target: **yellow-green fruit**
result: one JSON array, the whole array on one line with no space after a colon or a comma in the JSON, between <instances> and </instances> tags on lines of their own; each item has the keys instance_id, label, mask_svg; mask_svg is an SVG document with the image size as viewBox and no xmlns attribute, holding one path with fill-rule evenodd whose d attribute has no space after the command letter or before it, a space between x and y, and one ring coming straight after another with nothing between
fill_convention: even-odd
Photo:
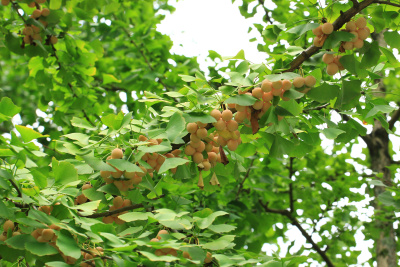
<instances>
[{"instance_id":1,"label":"yellow-green fruit","mask_svg":"<svg viewBox=\"0 0 400 267\"><path fill-rule=\"evenodd\" d=\"M8 220L4 223L3 228L4 232L8 232L8 231L10 228L12 232L13 231L15 226L14 227L14 223L12 221Z\"/></svg>"},{"instance_id":2,"label":"yellow-green fruit","mask_svg":"<svg viewBox=\"0 0 400 267\"><path fill-rule=\"evenodd\" d=\"M122 159L123 157L123 151L121 150L122 149L116 148L112 151L111 155L112 159Z\"/></svg>"}]
</instances>

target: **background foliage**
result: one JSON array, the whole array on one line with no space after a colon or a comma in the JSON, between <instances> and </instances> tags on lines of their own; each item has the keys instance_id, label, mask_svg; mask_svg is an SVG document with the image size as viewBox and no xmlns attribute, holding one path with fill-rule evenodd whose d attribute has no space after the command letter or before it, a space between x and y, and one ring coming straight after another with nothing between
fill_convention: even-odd
<instances>
[{"instance_id":1,"label":"background foliage","mask_svg":"<svg viewBox=\"0 0 400 267\"><path fill-rule=\"evenodd\" d=\"M0 264L10 266L16 262L32 266L68 266L66 257L74 258L79 266L159 266L160 262L169 262L173 265L250 266L260 263L264 266L296 266L313 262L330 266L357 264L356 233L362 230L366 240L375 240L369 265L377 262L379 266L397 266L397 233L395 213L400 207L393 148L389 136L396 136L396 122L399 118L399 63L393 51L399 48L399 4L377 1L327 1L323 9L317 1L274 1L276 8L269 11L262 1L244 0L240 8L242 16L251 17L258 12L265 13L264 20L254 25L262 40L257 49L265 53L264 64L249 63L243 50L230 59L211 50L209 56L212 61L227 60L227 66L210 66L208 78L199 68L196 59L169 53L172 41L155 29L163 18L159 11L174 11L167 1L51 0L41 5L51 11L41 32L44 41L22 46L24 25L40 23L28 16L36 9L28 6L31 1L22 0L1 7L0 48L1 59L0 146L1 167L0 174L0 225L11 219L20 234L16 235L11 231L4 232L5 241L0 241ZM146 152L164 154L176 149L183 149L190 139L185 125L191 122L215 123L209 112L214 109L228 108L228 104L252 105L257 99L238 94L238 90L252 90L266 78L272 81L313 75L318 83L305 95L294 88L287 92L288 102L275 97L271 108L259 119L260 130L255 134L246 122L239 127L242 144L234 151L224 149L230 163L219 163L209 171L202 171L181 153L179 157L167 158L158 171L144 177L137 187L125 191L100 176L100 171L111 170L106 159L116 147L124 149L124 159L108 161L122 171L138 172L137 164L148 166L141 158ZM360 49L341 52L344 71L333 77L326 73L322 57L325 52L338 52L341 42L350 38L340 30L329 36L321 50L314 47L312 30L323 20L329 20L338 31L347 21L365 16L372 34ZM118 195L130 201L119 219L126 223L105 224L103 218L112 215L113 201ZM260 250L265 243L276 244L280 238L290 243L286 257L268 256ZM30 233L54 225L56 243L37 241ZM297 228L307 241L298 250L289 248L299 245L284 233L293 228ZM363 142L367 144L362 156L352 159L351 148ZM334 141L333 153L325 152L321 144L326 138ZM138 139L140 135L163 141L154 146ZM169 230L160 241L153 240L161 229ZM82 193L88 201L78 206L75 201ZM197 187L200 174L204 180L204 190ZM46 39L56 35L59 41L53 45ZM51 206L51 212L42 212L44 206ZM212 184L215 174L220 186ZM356 209L366 203L372 208ZM184 258L183 252L189 252L191 259ZM209 123L208 130L211 134L215 129ZM170 255L156 254L162 249ZM208 262L207 252L211 253L212 261ZM88 182L92 188L81 189ZM94 251L100 246L105 252ZM369 204L369 196L376 196Z\"/></svg>"}]
</instances>

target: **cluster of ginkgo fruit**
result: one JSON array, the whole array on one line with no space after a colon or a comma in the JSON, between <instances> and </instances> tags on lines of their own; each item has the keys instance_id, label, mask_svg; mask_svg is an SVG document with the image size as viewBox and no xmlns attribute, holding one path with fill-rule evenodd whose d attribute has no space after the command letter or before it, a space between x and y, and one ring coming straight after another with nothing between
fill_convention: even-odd
<instances>
[{"instance_id":1,"label":"cluster of ginkgo fruit","mask_svg":"<svg viewBox=\"0 0 400 267\"><path fill-rule=\"evenodd\" d=\"M156 249L154 254L157 256L170 255L177 257L178 253L176 249L170 248L162 248L160 249ZM153 238L149 241L152 242L157 242L162 241L163 237L163 235L167 235L169 234L167 230L163 229L158 232L156 238ZM209 252L207 252L204 261L205 264L208 264L212 262L212 254ZM189 253L190 252L184 251L182 253L182 257L192 260L192 258Z\"/></svg>"},{"instance_id":2,"label":"cluster of ginkgo fruit","mask_svg":"<svg viewBox=\"0 0 400 267\"><path fill-rule=\"evenodd\" d=\"M367 22L365 18L364 17L360 17L355 21L349 21L346 25L346 30L354 35L354 39L348 42L342 42L341 47L344 50L352 50L355 48L360 49L358 48L362 48L364 44L364 40L368 38L370 31L368 27L367 26Z\"/></svg>"},{"instance_id":3,"label":"cluster of ginkgo fruit","mask_svg":"<svg viewBox=\"0 0 400 267\"><path fill-rule=\"evenodd\" d=\"M110 212L115 210L120 209L124 207L132 205L132 203L130 200L126 199L125 200L120 196L118 196L113 199L113 204L110 208L109 210ZM110 224L114 222L117 224L121 225L125 223L126 222L117 217L128 212L126 210L125 212L117 213L109 216L103 217L102 221L107 224Z\"/></svg>"},{"instance_id":4,"label":"cluster of ginkgo fruit","mask_svg":"<svg viewBox=\"0 0 400 267\"><path fill-rule=\"evenodd\" d=\"M352 33L355 37L350 41L346 42L342 42L339 48L339 52L345 52L346 50L350 50L362 48L364 44L364 40L367 39L370 34L370 30L367 26L367 21L364 17L360 17L355 20L353 20L346 23L345 29L341 30ZM326 71L328 75L332 76L336 74L340 70L344 70L344 68L340 61L341 55L334 55L333 53L329 52L324 54L322 60L327 66ZM325 24L318 27L313 30L314 33L319 32L318 28L324 26Z\"/></svg>"},{"instance_id":5,"label":"cluster of ginkgo fruit","mask_svg":"<svg viewBox=\"0 0 400 267\"><path fill-rule=\"evenodd\" d=\"M13 236L20 235L21 234L20 229L16 230L15 223L10 220L6 220L4 224L3 225L3 231L0 235L0 241L4 241L7 240L9 230L12 234L10 235Z\"/></svg>"},{"instance_id":6,"label":"cluster of ginkgo fruit","mask_svg":"<svg viewBox=\"0 0 400 267\"><path fill-rule=\"evenodd\" d=\"M57 248L56 243L57 237L55 234L54 230L59 231L61 228L58 226L53 224L48 227L47 229L41 228L35 229L31 234L38 242L47 243L56 248Z\"/></svg>"},{"instance_id":7,"label":"cluster of ginkgo fruit","mask_svg":"<svg viewBox=\"0 0 400 267\"><path fill-rule=\"evenodd\" d=\"M53 209L53 206L41 206L38 208L38 212L39 211L46 213L48 215L50 215Z\"/></svg>"},{"instance_id":8,"label":"cluster of ginkgo fruit","mask_svg":"<svg viewBox=\"0 0 400 267\"><path fill-rule=\"evenodd\" d=\"M132 172L122 171L117 168L111 164L107 163L115 169L115 171L110 171L106 170L104 171L100 171L100 175L108 185L113 183L120 191L126 191L134 188L134 185L138 185L142 180L142 178L147 172L146 168L139 166L142 171L140 172ZM116 147L111 153L107 160L114 159L122 159L124 155L122 149Z\"/></svg>"},{"instance_id":9,"label":"cluster of ginkgo fruit","mask_svg":"<svg viewBox=\"0 0 400 267\"><path fill-rule=\"evenodd\" d=\"M49 23L45 20L51 13L50 9L46 8L42 8L41 5L47 1L45 0L36 0L29 3L28 2L28 6L32 8L36 8L29 17L41 23L45 29ZM44 34L41 27L36 25L26 24L22 31L23 39L23 43L26 45L33 44L35 40L39 42L43 42L43 38ZM58 42L58 38L54 35L45 36L48 44L55 44ZM10 0L1 0L1 5L5 6L9 5L12 1Z\"/></svg>"},{"instance_id":10,"label":"cluster of ginkgo fruit","mask_svg":"<svg viewBox=\"0 0 400 267\"><path fill-rule=\"evenodd\" d=\"M314 37L314 41L313 42L314 46L318 47L322 47L327 37L333 32L334 28L332 24L328 22L324 23L325 24L320 25L312 30L313 34L317 37Z\"/></svg>"}]
</instances>

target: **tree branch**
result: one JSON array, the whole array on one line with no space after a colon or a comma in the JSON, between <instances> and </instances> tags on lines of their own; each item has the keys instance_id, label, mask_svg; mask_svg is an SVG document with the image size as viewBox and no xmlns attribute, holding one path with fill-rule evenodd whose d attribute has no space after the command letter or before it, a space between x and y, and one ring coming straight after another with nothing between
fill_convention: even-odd
<instances>
[{"instance_id":1,"label":"tree branch","mask_svg":"<svg viewBox=\"0 0 400 267\"><path fill-rule=\"evenodd\" d=\"M400 108L396 110L395 110L392 115L390 121L388 122L389 124L389 129L392 130L394 126L394 125L400 118Z\"/></svg>"},{"instance_id":2,"label":"tree branch","mask_svg":"<svg viewBox=\"0 0 400 267\"><path fill-rule=\"evenodd\" d=\"M260 200L259 202L264 209L265 212L269 213L273 213L280 214L285 216L290 220L292 225L296 226L298 229L306 239L312 246L312 247L323 259L326 263L328 267L334 267L334 265L326 254L312 239L312 238L305 230L294 216L287 210L280 210L272 209L268 207L268 203L264 204Z\"/></svg>"},{"instance_id":3,"label":"tree branch","mask_svg":"<svg viewBox=\"0 0 400 267\"><path fill-rule=\"evenodd\" d=\"M97 218L111 216L122 212L136 209L144 207L144 204L140 203L141 204L136 204L124 207L111 211L104 212L100 213L96 213L89 215L82 215L78 213L78 214L80 217L93 218ZM153 199L150 200L157 200L164 197L166 195L160 195L160 196Z\"/></svg>"},{"instance_id":4,"label":"tree branch","mask_svg":"<svg viewBox=\"0 0 400 267\"><path fill-rule=\"evenodd\" d=\"M389 1L375 1L375 3L381 4L392 5L390 6L400 7L400 4L393 3Z\"/></svg>"},{"instance_id":5,"label":"tree branch","mask_svg":"<svg viewBox=\"0 0 400 267\"><path fill-rule=\"evenodd\" d=\"M270 23L271 24L273 23L268 13L270 11L265 7L264 2L266 1L262 0L258 0L259 3L263 8L265 12L264 19Z\"/></svg>"},{"instance_id":6,"label":"tree branch","mask_svg":"<svg viewBox=\"0 0 400 267\"><path fill-rule=\"evenodd\" d=\"M243 185L246 180L249 176L252 165L253 166L255 159L254 157L251 161L250 166L249 166L245 175L242 181L239 186L236 196L236 200L238 199L241 192L243 188Z\"/></svg>"},{"instance_id":7,"label":"tree branch","mask_svg":"<svg viewBox=\"0 0 400 267\"><path fill-rule=\"evenodd\" d=\"M292 157L290 157L289 174L289 178L291 181L291 183L289 185L289 192L290 208L290 212L293 213L294 211L294 205L293 188L293 180L292 182L291 178L293 175L294 174L293 165L294 158Z\"/></svg>"},{"instance_id":8,"label":"tree branch","mask_svg":"<svg viewBox=\"0 0 400 267\"><path fill-rule=\"evenodd\" d=\"M10 182L15 189L16 189L18 197L22 198L20 197L22 197L22 193L17 184L11 179L9 179Z\"/></svg>"},{"instance_id":9,"label":"tree branch","mask_svg":"<svg viewBox=\"0 0 400 267\"><path fill-rule=\"evenodd\" d=\"M332 23L335 31L339 30L342 26L358 13L365 8L370 5L374 3L375 0L364 0L364 1L360 3L359 3L358 7L354 6L345 12L344 12ZM321 48L313 45L311 46L305 50L290 63L290 68L289 68L283 72L291 72L298 68L302 63L313 55L317 53Z\"/></svg>"}]
</instances>

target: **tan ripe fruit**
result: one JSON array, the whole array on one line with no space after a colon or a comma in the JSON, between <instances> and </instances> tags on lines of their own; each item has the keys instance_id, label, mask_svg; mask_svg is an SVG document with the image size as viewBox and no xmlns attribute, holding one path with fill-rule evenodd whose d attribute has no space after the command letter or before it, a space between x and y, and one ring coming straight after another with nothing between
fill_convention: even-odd
<instances>
[{"instance_id":1,"label":"tan ripe fruit","mask_svg":"<svg viewBox=\"0 0 400 267\"><path fill-rule=\"evenodd\" d=\"M352 50L354 47L353 42L344 42L343 45L342 45L345 50Z\"/></svg>"},{"instance_id":2,"label":"tan ripe fruit","mask_svg":"<svg viewBox=\"0 0 400 267\"><path fill-rule=\"evenodd\" d=\"M197 152L195 152L192 157L193 161L197 164L201 163L204 159L204 158L202 154L203 153Z\"/></svg>"},{"instance_id":3,"label":"tan ripe fruit","mask_svg":"<svg viewBox=\"0 0 400 267\"><path fill-rule=\"evenodd\" d=\"M209 161L208 160L204 160L203 163L204 168L202 169L205 171L207 171L211 169L211 165Z\"/></svg>"},{"instance_id":4,"label":"tan ripe fruit","mask_svg":"<svg viewBox=\"0 0 400 267\"><path fill-rule=\"evenodd\" d=\"M207 127L207 124L209 123L203 123L199 121L198 120L197 124L199 128L203 128Z\"/></svg>"},{"instance_id":5,"label":"tan ripe fruit","mask_svg":"<svg viewBox=\"0 0 400 267\"><path fill-rule=\"evenodd\" d=\"M10 1L11 0L1 0L1 5L5 6L9 5Z\"/></svg>"},{"instance_id":6,"label":"tan ripe fruit","mask_svg":"<svg viewBox=\"0 0 400 267\"><path fill-rule=\"evenodd\" d=\"M221 118L221 112L219 110L215 109L211 111L210 115L215 118L216 122L217 121Z\"/></svg>"},{"instance_id":7,"label":"tan ripe fruit","mask_svg":"<svg viewBox=\"0 0 400 267\"><path fill-rule=\"evenodd\" d=\"M244 112L237 112L235 115L235 121L238 123L242 123L246 117L246 113Z\"/></svg>"},{"instance_id":8,"label":"tan ripe fruit","mask_svg":"<svg viewBox=\"0 0 400 267\"><path fill-rule=\"evenodd\" d=\"M84 190L92 188L91 184L85 184L82 186L82 190Z\"/></svg>"},{"instance_id":9,"label":"tan ripe fruit","mask_svg":"<svg viewBox=\"0 0 400 267\"><path fill-rule=\"evenodd\" d=\"M123 200L121 196L118 196L114 198L113 201L113 205L117 208L118 208L122 207L123 203L124 200Z\"/></svg>"},{"instance_id":10,"label":"tan ripe fruit","mask_svg":"<svg viewBox=\"0 0 400 267\"><path fill-rule=\"evenodd\" d=\"M304 86L305 82L304 78L302 77L296 77L293 81L293 86L297 88L300 88Z\"/></svg>"},{"instance_id":11,"label":"tan ripe fruit","mask_svg":"<svg viewBox=\"0 0 400 267\"><path fill-rule=\"evenodd\" d=\"M263 101L259 100L255 102L252 106L255 110L259 110L262 109L263 103ZM273 92L274 93L276 91L278 91L274 89Z\"/></svg>"},{"instance_id":12,"label":"tan ripe fruit","mask_svg":"<svg viewBox=\"0 0 400 267\"><path fill-rule=\"evenodd\" d=\"M308 87L314 87L315 83L316 85L316 80L314 76L311 75L304 78L304 84Z\"/></svg>"},{"instance_id":13,"label":"tan ripe fruit","mask_svg":"<svg viewBox=\"0 0 400 267\"><path fill-rule=\"evenodd\" d=\"M327 74L331 76L335 75L338 71L339 70L338 65L334 63L330 63L329 65L328 63L327 70Z\"/></svg>"},{"instance_id":14,"label":"tan ripe fruit","mask_svg":"<svg viewBox=\"0 0 400 267\"><path fill-rule=\"evenodd\" d=\"M355 42L359 37L358 36L358 32L356 31L351 31L353 32L349 32L354 35L354 37L351 41L351 42Z\"/></svg>"},{"instance_id":15,"label":"tan ripe fruit","mask_svg":"<svg viewBox=\"0 0 400 267\"><path fill-rule=\"evenodd\" d=\"M317 36L315 38L314 36L313 45L317 47L321 47L323 46L323 42L321 38Z\"/></svg>"},{"instance_id":16,"label":"tan ripe fruit","mask_svg":"<svg viewBox=\"0 0 400 267\"><path fill-rule=\"evenodd\" d=\"M332 54L325 53L322 58L322 59L325 64L329 64L333 62L334 58L334 55Z\"/></svg>"},{"instance_id":17,"label":"tan ripe fruit","mask_svg":"<svg viewBox=\"0 0 400 267\"><path fill-rule=\"evenodd\" d=\"M226 122L226 121L230 121L231 120L233 115L231 111L229 110L224 110L222 113L222 117L221 115L222 120Z\"/></svg>"},{"instance_id":18,"label":"tan ripe fruit","mask_svg":"<svg viewBox=\"0 0 400 267\"><path fill-rule=\"evenodd\" d=\"M355 42L354 43L354 48L355 48L359 49L363 47L364 43L364 41L360 39L359 39Z\"/></svg>"},{"instance_id":19,"label":"tan ripe fruit","mask_svg":"<svg viewBox=\"0 0 400 267\"><path fill-rule=\"evenodd\" d=\"M255 88L252 90L252 96L259 99L262 98L263 92L261 88L259 87Z\"/></svg>"},{"instance_id":20,"label":"tan ripe fruit","mask_svg":"<svg viewBox=\"0 0 400 267\"><path fill-rule=\"evenodd\" d=\"M190 255L187 251L183 251L182 256L183 257L187 259L192 259Z\"/></svg>"},{"instance_id":21,"label":"tan ripe fruit","mask_svg":"<svg viewBox=\"0 0 400 267\"><path fill-rule=\"evenodd\" d=\"M208 133L206 128L199 128L196 133L197 136L201 139L203 139L207 137Z\"/></svg>"},{"instance_id":22,"label":"tan ripe fruit","mask_svg":"<svg viewBox=\"0 0 400 267\"><path fill-rule=\"evenodd\" d=\"M205 150L205 143L204 142L200 142L200 144L196 149L196 151L201 153L202 152Z\"/></svg>"},{"instance_id":23,"label":"tan ripe fruit","mask_svg":"<svg viewBox=\"0 0 400 267\"><path fill-rule=\"evenodd\" d=\"M187 131L192 134L196 133L196 132L198 129L198 125L195 123L188 123L187 127Z\"/></svg>"},{"instance_id":24,"label":"tan ripe fruit","mask_svg":"<svg viewBox=\"0 0 400 267\"><path fill-rule=\"evenodd\" d=\"M264 80L261 85L261 88L263 92L270 92L272 89L272 83L268 80Z\"/></svg>"},{"instance_id":25,"label":"tan ripe fruit","mask_svg":"<svg viewBox=\"0 0 400 267\"><path fill-rule=\"evenodd\" d=\"M323 33L328 35L332 33L334 29L332 24L327 22L328 23L324 23L321 27L321 29Z\"/></svg>"},{"instance_id":26,"label":"tan ripe fruit","mask_svg":"<svg viewBox=\"0 0 400 267\"><path fill-rule=\"evenodd\" d=\"M206 263L207 264L212 262L212 254L209 252L207 252L206 257L204 261L204 263Z\"/></svg>"},{"instance_id":27,"label":"tan ripe fruit","mask_svg":"<svg viewBox=\"0 0 400 267\"><path fill-rule=\"evenodd\" d=\"M185 148L184 153L189 156L192 156L196 151L197 150L190 145L187 145Z\"/></svg>"},{"instance_id":28,"label":"tan ripe fruit","mask_svg":"<svg viewBox=\"0 0 400 267\"><path fill-rule=\"evenodd\" d=\"M367 23L366 19L363 17L359 17L356 21L355 23L358 28L365 28Z\"/></svg>"},{"instance_id":29,"label":"tan ripe fruit","mask_svg":"<svg viewBox=\"0 0 400 267\"><path fill-rule=\"evenodd\" d=\"M221 118L220 120L216 122L214 126L215 126L216 130L221 131L222 131L226 129L226 125L225 121Z\"/></svg>"},{"instance_id":30,"label":"tan ripe fruit","mask_svg":"<svg viewBox=\"0 0 400 267\"><path fill-rule=\"evenodd\" d=\"M238 128L238 123L234 120L230 120L232 121L228 121L226 124L227 129L231 132L236 131ZM259 102L263 103L262 101Z\"/></svg>"},{"instance_id":31,"label":"tan ripe fruit","mask_svg":"<svg viewBox=\"0 0 400 267\"><path fill-rule=\"evenodd\" d=\"M35 9L32 13L32 18L39 18L41 15L41 10L37 9Z\"/></svg>"},{"instance_id":32,"label":"tan ripe fruit","mask_svg":"<svg viewBox=\"0 0 400 267\"><path fill-rule=\"evenodd\" d=\"M123 151L121 149L117 148L115 148L111 153L112 160L113 159L122 159L123 155Z\"/></svg>"},{"instance_id":33,"label":"tan ripe fruit","mask_svg":"<svg viewBox=\"0 0 400 267\"><path fill-rule=\"evenodd\" d=\"M353 21L349 21L346 25L346 30L351 31L355 31L357 27L355 22Z\"/></svg>"},{"instance_id":34,"label":"tan ripe fruit","mask_svg":"<svg viewBox=\"0 0 400 267\"><path fill-rule=\"evenodd\" d=\"M323 34L322 29L320 24L319 26L313 29L312 31L314 35L319 36Z\"/></svg>"},{"instance_id":35,"label":"tan ripe fruit","mask_svg":"<svg viewBox=\"0 0 400 267\"><path fill-rule=\"evenodd\" d=\"M51 241L49 240L53 239L54 235L55 235L53 230L51 229L44 229L42 233L43 240L44 238L47 241Z\"/></svg>"},{"instance_id":36,"label":"tan ripe fruit","mask_svg":"<svg viewBox=\"0 0 400 267\"><path fill-rule=\"evenodd\" d=\"M43 8L41 14L42 16L47 17L49 14L50 16L50 10L47 8Z\"/></svg>"},{"instance_id":37,"label":"tan ripe fruit","mask_svg":"<svg viewBox=\"0 0 400 267\"><path fill-rule=\"evenodd\" d=\"M291 89L292 83L288 80L283 80L282 83L282 88L285 92L286 91Z\"/></svg>"},{"instance_id":38,"label":"tan ripe fruit","mask_svg":"<svg viewBox=\"0 0 400 267\"><path fill-rule=\"evenodd\" d=\"M369 28L360 28L362 29L358 29L357 34L359 35L357 35L359 39L363 40L367 39L369 35L369 31L367 29Z\"/></svg>"},{"instance_id":39,"label":"tan ripe fruit","mask_svg":"<svg viewBox=\"0 0 400 267\"><path fill-rule=\"evenodd\" d=\"M147 141L147 137L143 135L140 135L138 139L141 143L142 142Z\"/></svg>"},{"instance_id":40,"label":"tan ripe fruit","mask_svg":"<svg viewBox=\"0 0 400 267\"><path fill-rule=\"evenodd\" d=\"M102 218L103 223L108 224L110 224L114 222L114 218L111 216L106 216L108 217L103 217L103 220Z\"/></svg>"},{"instance_id":41,"label":"tan ripe fruit","mask_svg":"<svg viewBox=\"0 0 400 267\"><path fill-rule=\"evenodd\" d=\"M264 102L269 102L273 99L273 95L272 92L267 92L269 93L264 93L263 97L262 98Z\"/></svg>"},{"instance_id":42,"label":"tan ripe fruit","mask_svg":"<svg viewBox=\"0 0 400 267\"><path fill-rule=\"evenodd\" d=\"M238 142L235 140L231 140L233 139L229 140L227 143L227 146L229 150L234 151L236 150L238 146Z\"/></svg>"},{"instance_id":43,"label":"tan ripe fruit","mask_svg":"<svg viewBox=\"0 0 400 267\"><path fill-rule=\"evenodd\" d=\"M272 89L278 90L282 88L282 81L280 80L278 81L276 81L272 82Z\"/></svg>"},{"instance_id":44,"label":"tan ripe fruit","mask_svg":"<svg viewBox=\"0 0 400 267\"><path fill-rule=\"evenodd\" d=\"M14 227L14 223L12 221L8 220L4 223L3 228L4 232L8 232L8 231L10 228L12 232L13 231L15 226Z\"/></svg>"}]
</instances>

